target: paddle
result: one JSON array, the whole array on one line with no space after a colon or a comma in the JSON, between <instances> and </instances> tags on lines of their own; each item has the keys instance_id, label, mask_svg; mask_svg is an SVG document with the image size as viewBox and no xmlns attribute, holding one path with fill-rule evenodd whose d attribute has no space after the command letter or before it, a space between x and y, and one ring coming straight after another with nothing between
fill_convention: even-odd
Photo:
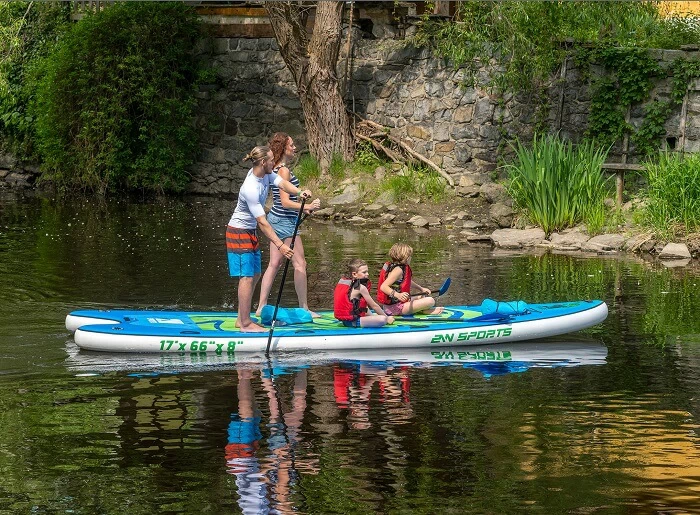
<instances>
[{"instance_id":1,"label":"paddle","mask_svg":"<svg viewBox=\"0 0 700 515\"><path fill-rule=\"evenodd\" d=\"M430 295L434 295L437 293L437 297L439 297L445 294L447 290L448 290L451 283L451 279L452 278L448 277L443 284L439 289L437 292L432 292ZM429 294L421 293L417 293L415 294L411 294L411 297L422 296L428 295Z\"/></svg>"},{"instance_id":2,"label":"paddle","mask_svg":"<svg viewBox=\"0 0 700 515\"><path fill-rule=\"evenodd\" d=\"M284 268L280 286L271 323L265 354L268 357L272 338L276 323L277 315L289 266L290 259L287 259ZM303 211L306 199L302 196L301 203L291 241L290 247L293 251L296 236L298 232L298 229L303 217Z\"/></svg>"}]
</instances>

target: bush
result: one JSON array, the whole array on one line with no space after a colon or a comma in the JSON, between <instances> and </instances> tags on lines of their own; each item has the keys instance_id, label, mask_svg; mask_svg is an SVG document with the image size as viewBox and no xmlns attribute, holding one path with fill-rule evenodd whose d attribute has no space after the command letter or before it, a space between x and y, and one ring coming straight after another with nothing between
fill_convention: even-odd
<instances>
[{"instance_id":1,"label":"bush","mask_svg":"<svg viewBox=\"0 0 700 515\"><path fill-rule=\"evenodd\" d=\"M646 206L643 211L643 221L654 228L660 234L669 236L680 231L692 232L700 228L700 155L694 154L683 155L676 153L662 152L656 162L649 162L645 164L645 175L649 185L645 193L646 199Z\"/></svg>"},{"instance_id":2,"label":"bush","mask_svg":"<svg viewBox=\"0 0 700 515\"><path fill-rule=\"evenodd\" d=\"M113 5L78 22L35 70L38 88L33 110L37 123L37 143L43 162L44 177L55 181L62 187L87 189L103 193L112 188L142 189L156 191L181 191L188 181L187 166L191 164L197 148L197 136L192 119L194 114L197 67L192 51L199 36L199 23L193 9L180 3L127 2Z\"/></svg>"},{"instance_id":3,"label":"bush","mask_svg":"<svg viewBox=\"0 0 700 515\"><path fill-rule=\"evenodd\" d=\"M34 63L53 49L57 40L70 28L69 19L70 5L63 3L49 3L5 2L0 5L0 144L19 158L30 159L34 157L34 119L28 109L30 103L35 94L36 82L30 79L30 71Z\"/></svg>"},{"instance_id":4,"label":"bush","mask_svg":"<svg viewBox=\"0 0 700 515\"><path fill-rule=\"evenodd\" d=\"M585 142L575 147L570 141L563 141L557 137L549 136L540 137L535 136L531 148L527 148L518 141L514 147L516 155L514 162L505 165L510 177L509 191L518 207L522 209L533 223L537 224L548 234L583 222L587 224L589 232L594 233L599 231L604 224L606 211L604 200L609 190L608 180L603 177L601 167L606 159L608 151L600 148L591 142Z\"/></svg>"}]
</instances>

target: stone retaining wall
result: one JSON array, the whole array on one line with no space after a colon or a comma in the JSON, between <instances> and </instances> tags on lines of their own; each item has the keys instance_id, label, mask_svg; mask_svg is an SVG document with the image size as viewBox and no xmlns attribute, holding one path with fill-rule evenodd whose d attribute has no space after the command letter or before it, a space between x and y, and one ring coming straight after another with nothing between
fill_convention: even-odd
<instances>
[{"instance_id":1,"label":"stone retaining wall","mask_svg":"<svg viewBox=\"0 0 700 515\"><path fill-rule=\"evenodd\" d=\"M347 106L361 116L389 127L394 135L402 138L449 173L457 185L465 175L467 184L481 184L494 180L500 157L510 151L506 141L515 138L530 139L535 130L536 107L529 95L510 95L500 98L483 89L464 86L465 71L433 56L430 50L407 46L404 41L359 39L355 41L352 65L352 79L346 86ZM202 87L197 124L201 133L202 152L193 172L192 192L221 194L234 193L248 169L240 160L251 147L265 142L270 133L278 130L287 132L304 146L303 118L294 83L279 54L275 39L213 38L202 43L201 56L219 70L219 84ZM588 83L569 58L566 76L547 90L550 106L547 124L573 140L579 140L587 128L590 94ZM687 127L683 131L679 105L666 124L666 141L673 148L694 152L700 150L700 93L691 86L687 101ZM658 50L651 53L665 69L679 56L693 56L691 52ZM649 99L668 99L671 88L670 80L666 78L657 83ZM630 123L638 128L643 121L644 104L631 108ZM611 152L610 161L621 161L622 148L619 143ZM478 73L484 80L497 71L484 66ZM344 82L345 61L342 57L338 67L340 79ZM631 145L628 162L635 162L634 149Z\"/></svg>"}]
</instances>

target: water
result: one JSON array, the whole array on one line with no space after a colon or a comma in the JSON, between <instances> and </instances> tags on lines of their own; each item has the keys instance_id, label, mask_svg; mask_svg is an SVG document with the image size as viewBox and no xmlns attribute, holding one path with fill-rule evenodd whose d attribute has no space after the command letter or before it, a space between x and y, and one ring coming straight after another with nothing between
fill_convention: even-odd
<instances>
[{"instance_id":1,"label":"water","mask_svg":"<svg viewBox=\"0 0 700 515\"><path fill-rule=\"evenodd\" d=\"M71 309L125 307L229 310L235 301L235 282L228 277L222 233L233 203L206 198L99 202L93 198L65 201L0 193L0 428L0 511L10 513L296 512L305 513L514 513L682 513L700 511L700 451L698 433L700 369L699 274L696 266L670 270L655 262L632 258L512 253L453 243L447 231L416 232L392 228L352 228L308 221L303 236L308 259L311 307L330 308L332 289L343 262L360 255L376 269L397 238L414 245L413 271L421 284L437 287L450 275L453 283L443 300L448 304L479 303L484 297L539 302L598 297L609 303L610 315L603 325L582 333L544 342L464 349L275 356L271 368L261 359L203 357L120 356L79 352L62 323ZM290 275L283 299L287 306L296 302Z\"/></svg>"}]
</instances>

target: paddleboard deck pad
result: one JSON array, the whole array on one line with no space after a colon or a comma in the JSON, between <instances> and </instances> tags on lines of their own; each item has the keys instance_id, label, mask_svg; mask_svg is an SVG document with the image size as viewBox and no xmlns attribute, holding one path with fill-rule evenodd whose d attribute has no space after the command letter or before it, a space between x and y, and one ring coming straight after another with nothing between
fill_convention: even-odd
<instances>
[{"instance_id":1,"label":"paddleboard deck pad","mask_svg":"<svg viewBox=\"0 0 700 515\"><path fill-rule=\"evenodd\" d=\"M295 351L409 348L477 345L533 340L575 332L601 323L607 316L608 306L601 300L564 302L541 304L527 304L521 301L497 302L488 299L478 306L446 306L441 314L397 317L394 324L378 328L362 328L346 327L335 319L332 312L324 311L310 322L288 324L275 327L270 346L270 351ZM270 332L244 333L235 327L236 312L192 312L141 310L82 310L71 312L66 319L66 328L75 332L75 342L81 349L112 352L226 354L265 351Z\"/></svg>"}]
</instances>

